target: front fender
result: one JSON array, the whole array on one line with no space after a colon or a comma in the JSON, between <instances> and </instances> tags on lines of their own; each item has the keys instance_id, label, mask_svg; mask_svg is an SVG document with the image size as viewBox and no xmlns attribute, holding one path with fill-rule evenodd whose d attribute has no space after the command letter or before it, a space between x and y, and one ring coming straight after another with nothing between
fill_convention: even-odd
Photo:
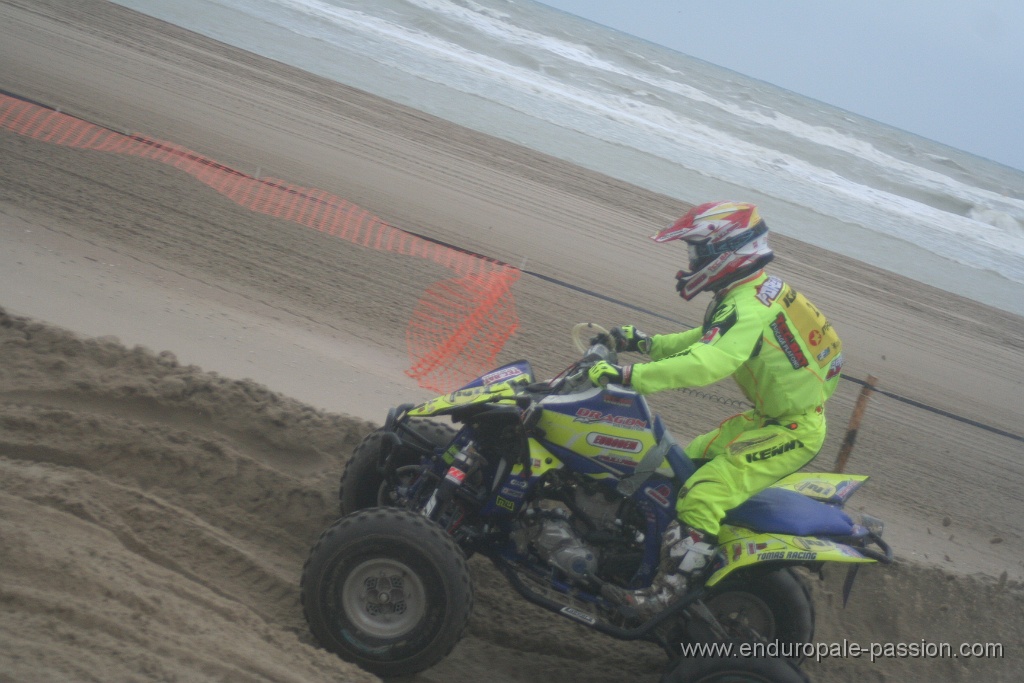
<instances>
[{"instance_id":1,"label":"front fender","mask_svg":"<svg viewBox=\"0 0 1024 683\"><path fill-rule=\"evenodd\" d=\"M517 385L523 382L509 381L485 386L474 387L460 390L444 395L435 398L411 408L407 413L409 417L434 417L449 414L456 410L476 405L501 402L514 405L518 389Z\"/></svg>"},{"instance_id":2,"label":"front fender","mask_svg":"<svg viewBox=\"0 0 1024 683\"><path fill-rule=\"evenodd\" d=\"M530 437L528 441L530 464L530 475L533 480L542 477L550 471L564 468L564 463L534 438ZM517 463L510 472L515 476L521 476L524 470L526 469L522 463Z\"/></svg>"},{"instance_id":3,"label":"front fender","mask_svg":"<svg viewBox=\"0 0 1024 683\"><path fill-rule=\"evenodd\" d=\"M722 525L719 535L719 551L723 565L712 573L705 585L711 587L738 570L761 565L765 563L798 565L814 562L834 562L850 564L872 563L877 561L865 556L851 546L820 538L755 532L739 527Z\"/></svg>"}]
</instances>

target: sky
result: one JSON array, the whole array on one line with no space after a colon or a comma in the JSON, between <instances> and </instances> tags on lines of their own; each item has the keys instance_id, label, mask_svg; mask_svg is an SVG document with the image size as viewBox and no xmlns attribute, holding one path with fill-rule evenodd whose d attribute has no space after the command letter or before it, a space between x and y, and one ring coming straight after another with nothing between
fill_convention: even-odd
<instances>
[{"instance_id":1,"label":"sky","mask_svg":"<svg viewBox=\"0 0 1024 683\"><path fill-rule=\"evenodd\" d=\"M722 0L695 2L680 0L539 0L545 4L743 74L1003 164L1024 170L1024 0Z\"/></svg>"}]
</instances>

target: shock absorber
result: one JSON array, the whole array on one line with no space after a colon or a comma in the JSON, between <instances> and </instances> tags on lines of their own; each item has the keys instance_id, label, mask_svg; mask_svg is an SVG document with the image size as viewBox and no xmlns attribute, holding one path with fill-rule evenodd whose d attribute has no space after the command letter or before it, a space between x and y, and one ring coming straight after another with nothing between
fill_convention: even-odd
<instances>
[{"instance_id":1,"label":"shock absorber","mask_svg":"<svg viewBox=\"0 0 1024 683\"><path fill-rule=\"evenodd\" d=\"M463 485L466 479L474 473L479 466L480 455L472 442L466 444L455 454L445 475L423 508L423 514L429 518L442 524L451 534L461 523L463 514L459 505L452 509L451 519L440 519L447 510L456 490Z\"/></svg>"}]
</instances>

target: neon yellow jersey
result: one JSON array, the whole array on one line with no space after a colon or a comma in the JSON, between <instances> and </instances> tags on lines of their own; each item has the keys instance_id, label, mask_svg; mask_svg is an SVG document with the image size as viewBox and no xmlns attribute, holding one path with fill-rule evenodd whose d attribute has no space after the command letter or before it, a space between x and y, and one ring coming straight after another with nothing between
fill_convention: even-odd
<instances>
[{"instance_id":1,"label":"neon yellow jersey","mask_svg":"<svg viewBox=\"0 0 1024 683\"><path fill-rule=\"evenodd\" d=\"M704 386L732 376L759 413L770 418L801 414L821 407L837 386L842 366L842 344L835 330L823 314L804 297L779 279L762 271L717 295L709 307L702 327L675 334L653 336L649 354L653 362L633 365L631 384L640 394L647 394L673 388Z\"/></svg>"}]
</instances>

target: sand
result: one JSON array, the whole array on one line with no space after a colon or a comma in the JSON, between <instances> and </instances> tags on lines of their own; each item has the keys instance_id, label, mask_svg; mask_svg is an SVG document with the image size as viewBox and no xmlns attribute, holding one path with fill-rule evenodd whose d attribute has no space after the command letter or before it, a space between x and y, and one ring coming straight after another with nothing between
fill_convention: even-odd
<instances>
[{"instance_id":1,"label":"sand","mask_svg":"<svg viewBox=\"0 0 1024 683\"><path fill-rule=\"evenodd\" d=\"M133 157L57 146L0 130L0 512L0 681L301 681L374 679L314 647L298 606L298 577L309 546L336 513L336 484L345 458L391 405L430 396L406 375L405 329L420 293L447 274L429 261L362 247L237 205L173 167ZM552 375L574 359L568 336L572 322L635 323L652 333L698 323L705 301L683 303L671 289L680 254L645 239L688 206L98 1L4 0L0 3L0 88L113 129L177 143L242 172L317 188L359 205L393 225L529 270L513 288L520 325L500 358L530 358L541 375ZM835 659L806 665L815 681L1016 680L1024 638L1024 513L1020 400L1024 319L777 235L774 269L826 310L843 337L850 378L878 377L847 469L872 476L851 505L885 519L899 563L862 571L848 608L839 607L839 571L813 581L820 641L1002 643L1004 658ZM525 604L483 561L472 560L478 596L468 635L451 656L418 681L657 680L664 659L649 646L612 641ZM734 413L738 390L721 384L710 399L676 393L651 399L682 441ZM813 468L831 469L861 386L848 380L829 403L830 437Z\"/></svg>"}]
</instances>

